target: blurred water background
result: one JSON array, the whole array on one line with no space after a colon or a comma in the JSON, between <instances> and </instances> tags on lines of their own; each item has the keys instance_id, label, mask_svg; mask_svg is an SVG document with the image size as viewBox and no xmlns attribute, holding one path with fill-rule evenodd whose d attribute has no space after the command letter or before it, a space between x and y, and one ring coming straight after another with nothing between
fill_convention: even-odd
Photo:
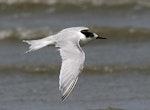
<instances>
[{"instance_id":1,"label":"blurred water background","mask_svg":"<svg viewBox=\"0 0 150 110\"><path fill-rule=\"evenodd\" d=\"M0 0L0 110L146 110L150 109L150 51L150 0ZM75 26L87 26L93 31L109 39L91 42L91 43L83 48L86 54L86 58L84 71L80 76L79 81L73 92L67 100L63 104L60 100L61 95L58 89L58 81L59 71L61 64L61 59L58 53L54 47L47 47L35 52L24 54L27 49L28 51L28 46L21 41L24 39L38 39L56 33L62 29L68 27L72 27Z\"/></svg>"}]
</instances>

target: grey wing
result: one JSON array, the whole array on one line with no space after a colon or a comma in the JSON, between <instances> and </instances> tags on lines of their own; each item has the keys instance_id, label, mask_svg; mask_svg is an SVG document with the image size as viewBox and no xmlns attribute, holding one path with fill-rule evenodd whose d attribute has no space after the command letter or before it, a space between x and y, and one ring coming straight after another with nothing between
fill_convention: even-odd
<instances>
[{"instance_id":1,"label":"grey wing","mask_svg":"<svg viewBox=\"0 0 150 110\"><path fill-rule=\"evenodd\" d=\"M63 96L62 97L62 101L64 101L69 95L75 86L77 82L79 73L80 73L83 68L84 61L85 57L84 53L81 49L79 46L79 48L75 46L76 47L72 46L67 47L69 46L66 47L68 48L61 48L60 50L60 54L62 58L62 63L59 79L59 89L61 92Z\"/></svg>"}]
</instances>

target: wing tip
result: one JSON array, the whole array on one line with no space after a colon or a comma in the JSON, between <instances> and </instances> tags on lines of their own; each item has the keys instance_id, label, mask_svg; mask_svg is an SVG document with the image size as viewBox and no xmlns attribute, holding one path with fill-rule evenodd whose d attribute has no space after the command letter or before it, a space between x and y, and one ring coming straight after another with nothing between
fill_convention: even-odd
<instances>
[{"instance_id":1,"label":"wing tip","mask_svg":"<svg viewBox=\"0 0 150 110\"><path fill-rule=\"evenodd\" d=\"M61 97L61 101L64 102L68 97L74 88L78 80L78 76L74 81L73 83L66 93Z\"/></svg>"},{"instance_id":2,"label":"wing tip","mask_svg":"<svg viewBox=\"0 0 150 110\"><path fill-rule=\"evenodd\" d=\"M66 100L67 96L62 96L61 99L62 103L63 102ZM68 94L68 96L69 96L69 95Z\"/></svg>"}]
</instances>

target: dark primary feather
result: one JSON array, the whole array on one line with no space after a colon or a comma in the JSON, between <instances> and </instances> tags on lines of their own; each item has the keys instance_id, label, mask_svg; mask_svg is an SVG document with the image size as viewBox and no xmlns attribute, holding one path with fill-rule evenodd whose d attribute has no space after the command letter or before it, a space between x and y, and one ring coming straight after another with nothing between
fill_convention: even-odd
<instances>
[{"instance_id":1,"label":"dark primary feather","mask_svg":"<svg viewBox=\"0 0 150 110\"><path fill-rule=\"evenodd\" d=\"M69 96L76 84L78 80L78 76L71 84L67 92L63 95L61 99L62 99L63 102L68 96Z\"/></svg>"}]
</instances>

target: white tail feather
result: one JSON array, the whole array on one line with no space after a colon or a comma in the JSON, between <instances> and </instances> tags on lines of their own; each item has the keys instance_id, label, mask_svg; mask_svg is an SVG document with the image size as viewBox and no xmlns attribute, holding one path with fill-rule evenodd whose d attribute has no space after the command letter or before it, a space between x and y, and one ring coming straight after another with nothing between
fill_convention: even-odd
<instances>
[{"instance_id":1,"label":"white tail feather","mask_svg":"<svg viewBox=\"0 0 150 110\"><path fill-rule=\"evenodd\" d=\"M24 53L26 53L40 49L49 45L53 45L55 43L52 41L52 37L48 37L46 38L35 40L24 40L22 41L30 45L29 50Z\"/></svg>"}]
</instances>

